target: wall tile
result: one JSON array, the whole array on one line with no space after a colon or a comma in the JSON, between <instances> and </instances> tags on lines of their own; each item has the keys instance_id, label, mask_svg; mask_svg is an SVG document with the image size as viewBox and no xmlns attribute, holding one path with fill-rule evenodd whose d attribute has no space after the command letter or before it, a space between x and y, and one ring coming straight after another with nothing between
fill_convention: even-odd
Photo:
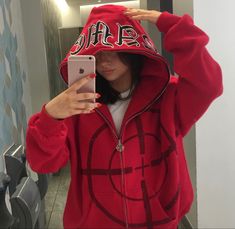
<instances>
[{"instance_id":1,"label":"wall tile","mask_svg":"<svg viewBox=\"0 0 235 229\"><path fill-rule=\"evenodd\" d=\"M26 105L31 107L31 104L25 104L23 97L26 93L29 97L29 91L23 91L24 85L28 77L25 70L22 66L22 61L25 61L23 56L18 57L17 54L19 52L18 47L18 43L24 42L22 35L19 34L12 30L13 23L17 25L23 27L17 13L17 15L12 15L12 7L16 7L18 9L13 12L19 11L20 9L19 1L15 1L7 0L4 1L0 0L0 156L7 147L14 142L17 143L24 143L26 127L27 126L26 113ZM3 169L2 161L0 161L0 171L4 170Z\"/></svg>"}]
</instances>

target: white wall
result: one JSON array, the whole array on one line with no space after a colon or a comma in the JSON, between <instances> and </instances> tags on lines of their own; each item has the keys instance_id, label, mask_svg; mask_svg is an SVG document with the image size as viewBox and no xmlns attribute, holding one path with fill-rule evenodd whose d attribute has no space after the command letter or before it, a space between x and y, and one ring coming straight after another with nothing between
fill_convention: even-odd
<instances>
[{"instance_id":1,"label":"white wall","mask_svg":"<svg viewBox=\"0 0 235 229\"><path fill-rule=\"evenodd\" d=\"M235 149L234 145L235 137L235 65L235 31L234 26L235 16L234 12L235 6L235 0L194 0L194 17L195 23L201 27L210 37L210 41L208 48L212 55L220 64L222 68L224 80L224 91L223 95L213 103L209 110L199 122L196 126L197 167L198 214L198 224L199 228L235 228Z\"/></svg>"},{"instance_id":2,"label":"white wall","mask_svg":"<svg viewBox=\"0 0 235 229\"><path fill-rule=\"evenodd\" d=\"M71 3L68 5L68 9L64 10L61 9L62 21L62 27L66 28L71 27L80 27L81 25L80 5L80 4L77 3L75 3L77 2Z\"/></svg>"},{"instance_id":3,"label":"white wall","mask_svg":"<svg viewBox=\"0 0 235 229\"><path fill-rule=\"evenodd\" d=\"M194 191L194 201L190 210L186 217L189 221L193 228L197 228L197 189L196 164L196 143L195 130L195 126L193 126L189 133L187 135L184 139L184 145L187 162ZM181 16L185 14L189 14L193 19L193 0L173 0L173 13L177 15Z\"/></svg>"}]
</instances>

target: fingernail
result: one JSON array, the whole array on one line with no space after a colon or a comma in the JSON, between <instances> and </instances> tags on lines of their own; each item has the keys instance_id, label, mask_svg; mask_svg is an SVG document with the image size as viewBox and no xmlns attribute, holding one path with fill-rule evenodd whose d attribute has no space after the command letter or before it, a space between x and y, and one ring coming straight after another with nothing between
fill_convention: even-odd
<instances>
[{"instance_id":1,"label":"fingernail","mask_svg":"<svg viewBox=\"0 0 235 229\"><path fill-rule=\"evenodd\" d=\"M90 110L89 114L90 113L94 113L96 111L94 110Z\"/></svg>"},{"instance_id":2,"label":"fingernail","mask_svg":"<svg viewBox=\"0 0 235 229\"><path fill-rule=\"evenodd\" d=\"M97 103L97 106L98 108L102 106L102 104L101 103Z\"/></svg>"},{"instance_id":3,"label":"fingernail","mask_svg":"<svg viewBox=\"0 0 235 229\"><path fill-rule=\"evenodd\" d=\"M96 93L96 98L100 98L102 96L98 93Z\"/></svg>"},{"instance_id":4,"label":"fingernail","mask_svg":"<svg viewBox=\"0 0 235 229\"><path fill-rule=\"evenodd\" d=\"M95 78L96 76L96 74L90 74L89 77L91 78Z\"/></svg>"}]
</instances>

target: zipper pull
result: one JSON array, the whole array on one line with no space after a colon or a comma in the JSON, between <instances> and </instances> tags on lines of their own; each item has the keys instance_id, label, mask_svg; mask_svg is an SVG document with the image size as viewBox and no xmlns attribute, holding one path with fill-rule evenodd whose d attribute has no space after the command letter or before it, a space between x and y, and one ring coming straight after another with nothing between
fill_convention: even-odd
<instances>
[{"instance_id":1,"label":"zipper pull","mask_svg":"<svg viewBox=\"0 0 235 229\"><path fill-rule=\"evenodd\" d=\"M118 139L118 143L116 147L116 150L120 152L123 152L124 148L124 145L122 144L120 139Z\"/></svg>"}]
</instances>

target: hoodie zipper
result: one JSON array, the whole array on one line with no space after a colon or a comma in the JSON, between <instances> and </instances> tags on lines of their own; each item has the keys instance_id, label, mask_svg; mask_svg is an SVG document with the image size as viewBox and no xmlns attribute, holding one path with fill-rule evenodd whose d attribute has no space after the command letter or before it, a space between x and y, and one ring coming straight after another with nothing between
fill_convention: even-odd
<instances>
[{"instance_id":1,"label":"hoodie zipper","mask_svg":"<svg viewBox=\"0 0 235 229\"><path fill-rule=\"evenodd\" d=\"M124 174L123 171L123 157L122 153L124 150L124 145L122 143L121 136L117 134L116 130L113 128L110 122L103 113L96 109L96 110L99 114L106 122L112 131L114 137L117 142L116 149L119 153L120 160L121 164L121 187L124 192L125 190ZM127 199L123 198L124 207L125 219L126 226L124 227L128 228L128 218L127 205L126 200Z\"/></svg>"},{"instance_id":2,"label":"hoodie zipper","mask_svg":"<svg viewBox=\"0 0 235 229\"><path fill-rule=\"evenodd\" d=\"M108 125L112 131L113 135L117 141L116 150L121 153L118 155L120 156L121 166L123 169L123 157L122 153L124 150L124 146L122 143L122 137L123 131L127 124L133 119L150 108L154 102L155 103L160 98L165 91L169 82L170 78L170 72L168 64L165 62L166 64L169 77L169 78L166 84L158 96L154 99L145 107L141 110L130 117L129 117L125 123L123 121L122 123L120 131L120 132L119 136L115 128L113 128L111 123L110 122L102 112L97 109L95 110L97 111L99 115L101 115ZM124 199L124 209L126 222L126 228L129 228L128 223L128 217L127 202L125 198ZM121 181L122 179L122 185L125 191L125 188L124 175L122 171L122 176ZM152 54L151 55L161 59L161 58ZM142 51L143 52L148 54L149 56L149 53ZM162 59L163 61L165 60L163 59Z\"/></svg>"},{"instance_id":3,"label":"hoodie zipper","mask_svg":"<svg viewBox=\"0 0 235 229\"><path fill-rule=\"evenodd\" d=\"M121 168L124 168L123 162L124 163L123 157L123 153L124 147L121 141L121 136L118 141L118 144L116 148L120 153L119 153L121 164ZM128 228L128 212L126 199L127 198L123 197L124 206L125 220L126 224L126 228ZM125 182L126 184L124 176L123 169L121 169L121 176L122 184L121 182L123 193L126 194L125 189L126 191Z\"/></svg>"},{"instance_id":4,"label":"hoodie zipper","mask_svg":"<svg viewBox=\"0 0 235 229\"><path fill-rule=\"evenodd\" d=\"M154 102L155 103L160 98L166 89L167 85L166 83L166 85L162 91L157 98L156 98L147 106L145 108L131 116L125 123L122 123L121 128L119 136L116 131L112 126L110 122L102 112L100 112L97 108L96 110L103 118L109 126L112 131L113 135L117 141L116 150L121 153L119 154L121 163L121 168L123 168L123 157L122 153L124 150L124 146L122 143L122 137L123 131L127 124L133 119L150 108ZM126 228L130 228L128 226L128 218L127 203L125 197L124 199L124 203L125 207L124 208L126 223ZM122 171L122 176L121 181L122 179L122 185L125 190L125 188L124 175Z\"/></svg>"}]
</instances>

